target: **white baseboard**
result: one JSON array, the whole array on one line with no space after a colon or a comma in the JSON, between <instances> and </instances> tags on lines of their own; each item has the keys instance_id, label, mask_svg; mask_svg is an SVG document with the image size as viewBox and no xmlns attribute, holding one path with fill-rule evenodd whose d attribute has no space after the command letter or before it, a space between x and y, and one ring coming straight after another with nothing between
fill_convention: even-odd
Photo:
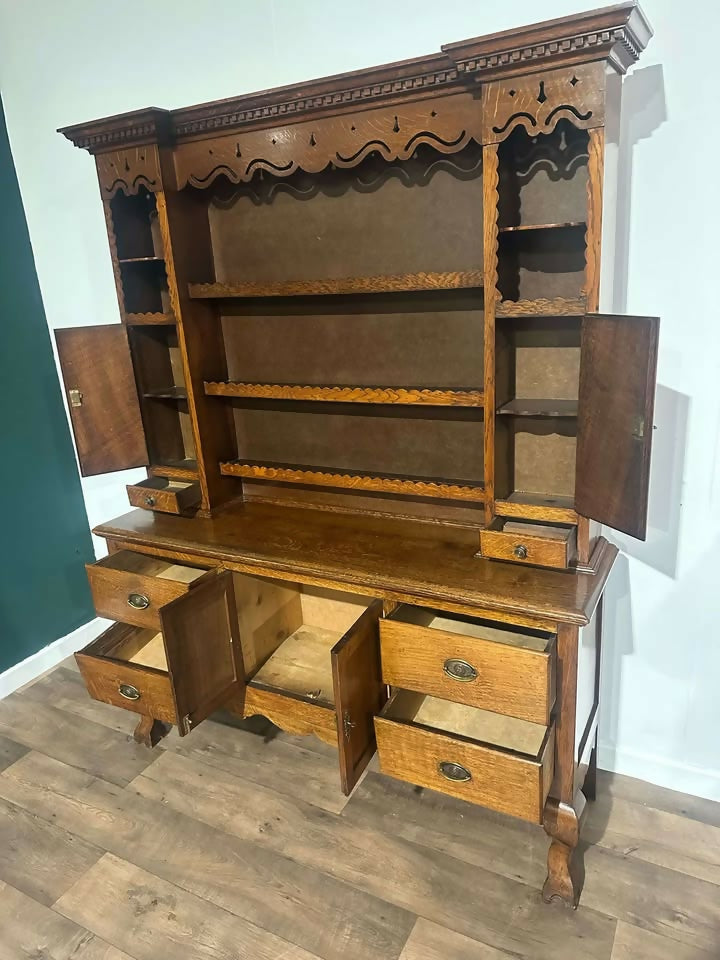
<instances>
[{"instance_id":1,"label":"white baseboard","mask_svg":"<svg viewBox=\"0 0 720 960\"><path fill-rule=\"evenodd\" d=\"M670 758L646 753L600 741L598 747L598 766L602 769L638 779L677 791L720 802L720 770L711 768L693 766Z\"/></svg>"},{"instance_id":2,"label":"white baseboard","mask_svg":"<svg viewBox=\"0 0 720 960\"><path fill-rule=\"evenodd\" d=\"M66 636L57 640L0 674L0 699L6 696L35 679L55 666L73 653L87 645L94 639L108 626L109 621L100 618L96 618Z\"/></svg>"}]
</instances>

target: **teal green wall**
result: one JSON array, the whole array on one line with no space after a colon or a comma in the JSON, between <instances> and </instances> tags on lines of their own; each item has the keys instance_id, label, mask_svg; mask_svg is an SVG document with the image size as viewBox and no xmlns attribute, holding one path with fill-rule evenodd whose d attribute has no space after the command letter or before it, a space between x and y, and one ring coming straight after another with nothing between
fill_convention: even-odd
<instances>
[{"instance_id":1,"label":"teal green wall","mask_svg":"<svg viewBox=\"0 0 720 960\"><path fill-rule=\"evenodd\" d=\"M0 101L0 463L0 672L90 620L94 615L83 563L94 560L92 542L36 272L29 236ZM62 256L62 243L58 239L58 256Z\"/></svg>"}]
</instances>

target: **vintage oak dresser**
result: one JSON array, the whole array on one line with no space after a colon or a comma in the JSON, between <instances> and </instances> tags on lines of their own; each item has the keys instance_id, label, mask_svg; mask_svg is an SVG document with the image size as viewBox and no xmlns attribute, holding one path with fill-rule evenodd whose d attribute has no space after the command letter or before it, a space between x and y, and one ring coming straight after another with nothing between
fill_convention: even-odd
<instances>
[{"instance_id":1,"label":"vintage oak dresser","mask_svg":"<svg viewBox=\"0 0 720 960\"><path fill-rule=\"evenodd\" d=\"M139 714L135 738L152 746L170 723L184 736L221 705L246 716L262 714L287 731L315 735L338 748L339 784L349 794L376 750L384 773L543 825L551 840L544 896L578 903L571 862L586 799L594 794L603 590L618 550L599 534L600 523L644 539L658 330L657 319L604 314L611 304L612 249L615 163L622 78L648 42L652 30L635 2L446 46L426 57L174 111L151 108L63 129L63 135L95 156L122 323L59 330L56 341L83 475L147 466L147 479L127 488L133 511L96 529L110 552L88 570L97 613L117 622L76 657L91 696Z\"/></svg>"}]
</instances>

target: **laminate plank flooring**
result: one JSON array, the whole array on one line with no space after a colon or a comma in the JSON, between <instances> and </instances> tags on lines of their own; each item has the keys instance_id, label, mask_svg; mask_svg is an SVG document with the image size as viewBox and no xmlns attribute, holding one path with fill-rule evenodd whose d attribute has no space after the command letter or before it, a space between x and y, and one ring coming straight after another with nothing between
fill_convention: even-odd
<instances>
[{"instance_id":1,"label":"laminate plank flooring","mask_svg":"<svg viewBox=\"0 0 720 960\"><path fill-rule=\"evenodd\" d=\"M610 774L599 774L599 801L590 805L583 840L585 887L578 912L541 902L547 842L542 829L380 775L374 762L349 801L339 791L336 751L317 740L286 735L259 718L241 722L226 715L207 721L182 740L174 730L153 752L132 743L134 715L90 700L71 660L0 703L0 960L368 960L689 960L720 960L720 805Z\"/></svg>"}]
</instances>

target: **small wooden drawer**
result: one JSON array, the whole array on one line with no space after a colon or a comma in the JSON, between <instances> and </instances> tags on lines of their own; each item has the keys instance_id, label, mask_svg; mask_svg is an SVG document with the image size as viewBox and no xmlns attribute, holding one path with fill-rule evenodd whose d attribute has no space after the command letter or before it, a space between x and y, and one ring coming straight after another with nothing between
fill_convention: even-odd
<instances>
[{"instance_id":1,"label":"small wooden drawer","mask_svg":"<svg viewBox=\"0 0 720 960\"><path fill-rule=\"evenodd\" d=\"M576 556L576 527L553 526L534 523L496 518L489 528L480 531L481 554L485 557L526 564L565 569Z\"/></svg>"},{"instance_id":2,"label":"small wooden drawer","mask_svg":"<svg viewBox=\"0 0 720 960\"><path fill-rule=\"evenodd\" d=\"M387 684L493 711L534 723L548 724L555 699L555 637L548 633L518 628L511 629L484 621L458 617L423 608L400 605L389 618L380 621L382 676Z\"/></svg>"},{"instance_id":3,"label":"small wooden drawer","mask_svg":"<svg viewBox=\"0 0 720 960\"><path fill-rule=\"evenodd\" d=\"M115 623L75 657L89 693L93 698L169 723L177 723L182 736L218 707L241 694L244 681L231 575L225 571L213 571L200 586L162 607L160 611L160 630Z\"/></svg>"},{"instance_id":4,"label":"small wooden drawer","mask_svg":"<svg viewBox=\"0 0 720 960\"><path fill-rule=\"evenodd\" d=\"M242 648L247 680L242 709L243 715L263 714L287 732L313 735L338 748L342 789L349 794L375 751L374 717L386 701L386 688L380 676L378 621L382 612L382 602L373 598L286 582L276 582L248 575L234 574Z\"/></svg>"},{"instance_id":5,"label":"small wooden drawer","mask_svg":"<svg viewBox=\"0 0 720 960\"><path fill-rule=\"evenodd\" d=\"M200 504L201 496L200 488L198 483L170 479L159 477L152 477L135 484L126 486L130 505L147 509L175 514L180 514L188 511Z\"/></svg>"},{"instance_id":6,"label":"small wooden drawer","mask_svg":"<svg viewBox=\"0 0 720 960\"><path fill-rule=\"evenodd\" d=\"M215 577L215 570L208 571L176 564L166 560L130 551L120 551L86 566L96 611L100 616L140 626L160 628L160 611L163 606L185 595L202 583L203 579Z\"/></svg>"},{"instance_id":7,"label":"small wooden drawer","mask_svg":"<svg viewBox=\"0 0 720 960\"><path fill-rule=\"evenodd\" d=\"M544 805L552 782L554 769L554 729L399 689L374 720L381 772L396 778L536 823L541 823Z\"/></svg>"}]
</instances>

